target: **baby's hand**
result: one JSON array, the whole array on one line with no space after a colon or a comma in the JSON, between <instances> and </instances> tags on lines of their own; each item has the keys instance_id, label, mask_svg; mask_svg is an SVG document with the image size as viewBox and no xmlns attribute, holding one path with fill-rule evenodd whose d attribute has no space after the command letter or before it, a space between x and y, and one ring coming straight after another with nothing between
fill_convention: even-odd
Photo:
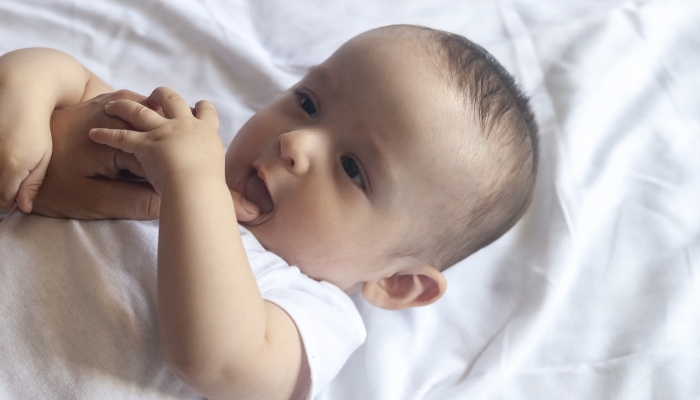
<instances>
[{"instance_id":1,"label":"baby's hand","mask_svg":"<svg viewBox=\"0 0 700 400\"><path fill-rule=\"evenodd\" d=\"M146 178L159 194L163 194L163 187L172 184L187 184L188 180L212 178L225 182L225 164L224 151L218 132L219 120L215 108L208 101L200 101L195 105L194 114L185 101L173 90L161 87L153 91L146 101L152 109L135 102L127 100L118 100L105 105L105 112L111 116L117 116L130 123L139 131L120 129L107 129L99 128L90 130L90 137L93 141L132 153L141 164ZM251 220L260 213L257 206L242 199L241 195L231 192L239 221ZM161 108L164 117L156 113Z\"/></svg>"},{"instance_id":2,"label":"baby's hand","mask_svg":"<svg viewBox=\"0 0 700 400\"><path fill-rule=\"evenodd\" d=\"M51 157L52 149L52 143L50 127L50 111L46 115L35 113L32 107L25 104L14 96L10 96L0 92L0 208L11 209L16 201L21 210L27 213L31 211L33 201L42 182Z\"/></svg>"},{"instance_id":3,"label":"baby's hand","mask_svg":"<svg viewBox=\"0 0 700 400\"><path fill-rule=\"evenodd\" d=\"M161 195L164 186L183 177L188 180L196 177L211 176L224 179L224 150L218 134L218 116L213 106L208 101L200 101L195 105L195 116L185 101L170 88L157 88L149 97L147 101L153 110L136 102L125 100L119 100L107 103L105 110L108 115L117 116L132 124L137 131L122 129L91 129L90 136L95 142L105 144L133 154L141 164L147 179ZM161 107L164 117L155 112Z\"/></svg>"}]
</instances>

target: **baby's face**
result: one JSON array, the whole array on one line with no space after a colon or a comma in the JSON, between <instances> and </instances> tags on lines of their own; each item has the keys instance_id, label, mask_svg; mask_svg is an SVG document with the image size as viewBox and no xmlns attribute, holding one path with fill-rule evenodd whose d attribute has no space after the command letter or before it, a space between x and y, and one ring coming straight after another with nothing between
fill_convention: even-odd
<instances>
[{"instance_id":1,"label":"baby's face","mask_svg":"<svg viewBox=\"0 0 700 400\"><path fill-rule=\"evenodd\" d=\"M369 32L352 39L324 62L311 70L301 81L248 120L232 141L226 156L226 173L228 186L259 206L262 214L246 226L265 247L313 278L328 281L351 292L362 282L389 276L418 261L409 258L392 256L391 252L408 239L424 233L423 215L441 201L440 187L449 186L450 178L444 165L453 162L454 145L440 138L451 134L457 124L467 123L456 104L461 104L456 94L450 91L424 51L404 39Z\"/></svg>"}]
</instances>

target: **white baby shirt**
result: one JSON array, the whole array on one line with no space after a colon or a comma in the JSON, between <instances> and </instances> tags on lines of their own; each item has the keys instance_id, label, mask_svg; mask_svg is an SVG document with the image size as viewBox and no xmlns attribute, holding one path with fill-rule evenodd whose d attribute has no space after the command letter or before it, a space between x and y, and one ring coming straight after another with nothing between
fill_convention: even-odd
<instances>
[{"instance_id":1,"label":"white baby shirt","mask_svg":"<svg viewBox=\"0 0 700 400\"><path fill-rule=\"evenodd\" d=\"M162 359L157 329L156 286L157 223L132 221L82 221L53 219L23 214L15 209L0 224L0 398L163 399L187 399L200 397L172 375ZM249 231L241 227L241 236L263 298L278 305L290 315L302 336L311 371L312 382L311 399L335 376L352 352L365 340L365 330L361 318L351 299L334 285L309 278L274 254L266 251Z\"/></svg>"}]
</instances>

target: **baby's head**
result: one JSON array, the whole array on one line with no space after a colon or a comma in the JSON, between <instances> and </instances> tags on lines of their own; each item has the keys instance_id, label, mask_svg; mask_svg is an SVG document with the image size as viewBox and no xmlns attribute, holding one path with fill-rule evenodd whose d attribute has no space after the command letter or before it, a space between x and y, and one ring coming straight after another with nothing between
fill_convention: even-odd
<instances>
[{"instance_id":1,"label":"baby's head","mask_svg":"<svg viewBox=\"0 0 700 400\"><path fill-rule=\"evenodd\" d=\"M429 304L441 296L447 286L442 271L500 237L522 216L531 199L538 160L536 126L527 102L510 77L488 53L463 37L422 27L400 25L375 29L351 39L320 65L310 69L306 77L252 117L237 133L226 154L228 186L259 206L262 214L246 226L266 248L313 278L328 281L351 293L361 288L366 299L377 306L393 309Z\"/></svg>"}]
</instances>

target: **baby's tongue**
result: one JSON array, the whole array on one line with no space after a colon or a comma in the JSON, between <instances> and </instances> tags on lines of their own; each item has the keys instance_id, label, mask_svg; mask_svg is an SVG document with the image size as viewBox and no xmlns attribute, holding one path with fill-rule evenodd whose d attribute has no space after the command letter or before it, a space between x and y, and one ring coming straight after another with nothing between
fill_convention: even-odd
<instances>
[{"instance_id":1,"label":"baby's tongue","mask_svg":"<svg viewBox=\"0 0 700 400\"><path fill-rule=\"evenodd\" d=\"M247 181L244 190L244 196L245 198L258 206L261 214L269 213L274 209L274 205L270 195L263 180L256 175L252 175Z\"/></svg>"}]
</instances>

